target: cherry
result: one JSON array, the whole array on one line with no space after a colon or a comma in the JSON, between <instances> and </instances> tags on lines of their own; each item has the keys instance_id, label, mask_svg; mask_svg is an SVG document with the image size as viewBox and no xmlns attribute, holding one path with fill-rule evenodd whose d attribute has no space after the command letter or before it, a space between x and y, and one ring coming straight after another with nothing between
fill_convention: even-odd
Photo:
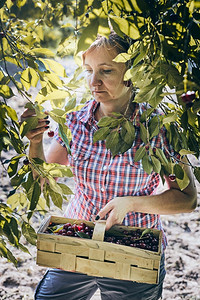
<instances>
[{"instance_id":1,"label":"cherry","mask_svg":"<svg viewBox=\"0 0 200 300\"><path fill-rule=\"evenodd\" d=\"M171 181L175 181L176 179L176 175L175 174L171 174L170 173L169 178Z\"/></svg>"},{"instance_id":2,"label":"cherry","mask_svg":"<svg viewBox=\"0 0 200 300\"><path fill-rule=\"evenodd\" d=\"M63 225L64 230L65 229L68 229L69 226L72 226L71 223L67 223Z\"/></svg>"},{"instance_id":3,"label":"cherry","mask_svg":"<svg viewBox=\"0 0 200 300\"><path fill-rule=\"evenodd\" d=\"M29 160L27 159L26 158L23 162L24 165L29 165Z\"/></svg>"},{"instance_id":4,"label":"cherry","mask_svg":"<svg viewBox=\"0 0 200 300\"><path fill-rule=\"evenodd\" d=\"M53 137L54 135L54 131L49 131L48 134L49 137Z\"/></svg>"},{"instance_id":5,"label":"cherry","mask_svg":"<svg viewBox=\"0 0 200 300\"><path fill-rule=\"evenodd\" d=\"M5 33L4 32L0 32L0 38L1 38L5 37Z\"/></svg>"},{"instance_id":6,"label":"cherry","mask_svg":"<svg viewBox=\"0 0 200 300\"><path fill-rule=\"evenodd\" d=\"M90 227L86 226L84 229L86 229L84 230L89 232L90 231Z\"/></svg>"},{"instance_id":7,"label":"cherry","mask_svg":"<svg viewBox=\"0 0 200 300\"><path fill-rule=\"evenodd\" d=\"M80 225L81 226L84 228L86 227L86 224L83 222L81 222Z\"/></svg>"},{"instance_id":8,"label":"cherry","mask_svg":"<svg viewBox=\"0 0 200 300\"><path fill-rule=\"evenodd\" d=\"M66 233L67 236L73 236L74 234L75 233L71 230L68 230Z\"/></svg>"},{"instance_id":9,"label":"cherry","mask_svg":"<svg viewBox=\"0 0 200 300\"><path fill-rule=\"evenodd\" d=\"M186 104L190 103L194 100L196 96L195 97L195 92L193 91L188 91L187 93L183 93L181 96L182 101Z\"/></svg>"}]
</instances>

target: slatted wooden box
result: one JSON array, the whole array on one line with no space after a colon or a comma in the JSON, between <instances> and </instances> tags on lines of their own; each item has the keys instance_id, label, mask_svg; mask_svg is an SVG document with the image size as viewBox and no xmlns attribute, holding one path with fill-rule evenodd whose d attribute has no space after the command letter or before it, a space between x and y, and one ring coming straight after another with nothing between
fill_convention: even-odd
<instances>
[{"instance_id":1,"label":"slatted wooden box","mask_svg":"<svg viewBox=\"0 0 200 300\"><path fill-rule=\"evenodd\" d=\"M153 228L152 230L155 236L159 237L159 248L157 252L136 248L128 246L105 242L103 241L105 232L105 221L98 221L95 226L94 223L83 220L76 220L60 217L51 216L43 222L38 231L37 238L37 265L53 268L59 268L68 271L74 271L94 276L115 278L116 279L128 280L145 283L156 284L159 280L159 273L161 254L161 248L162 232ZM44 233L51 221L56 224L74 223L79 224L83 222L89 226L94 228L92 239L73 237L51 234ZM114 228L121 231L128 230L135 230L138 228L126 226L115 225Z\"/></svg>"}]
</instances>

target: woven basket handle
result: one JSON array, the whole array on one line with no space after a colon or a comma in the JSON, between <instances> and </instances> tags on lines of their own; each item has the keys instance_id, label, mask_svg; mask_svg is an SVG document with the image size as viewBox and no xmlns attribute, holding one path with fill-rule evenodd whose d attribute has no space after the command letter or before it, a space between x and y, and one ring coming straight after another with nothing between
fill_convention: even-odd
<instances>
[{"instance_id":1,"label":"woven basket handle","mask_svg":"<svg viewBox=\"0 0 200 300\"><path fill-rule=\"evenodd\" d=\"M92 240L103 241L104 239L105 232L106 222L105 220L99 220L99 221L95 223L92 239Z\"/></svg>"}]
</instances>

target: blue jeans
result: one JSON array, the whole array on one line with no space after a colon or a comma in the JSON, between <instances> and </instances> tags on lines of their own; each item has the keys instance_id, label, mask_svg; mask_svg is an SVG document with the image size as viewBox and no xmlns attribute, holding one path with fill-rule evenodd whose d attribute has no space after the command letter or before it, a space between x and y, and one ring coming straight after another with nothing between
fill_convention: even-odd
<instances>
[{"instance_id":1,"label":"blue jeans","mask_svg":"<svg viewBox=\"0 0 200 300\"><path fill-rule=\"evenodd\" d=\"M90 276L84 274L78 273L68 272L57 269L51 269L47 271L43 278L39 283L36 289L35 294L35 300L43 300L47 299L52 300L89 300L93 295L99 287L101 294L101 299L104 300L157 300L161 297L162 293L162 287L165 275L164 259L164 255L163 253L161 260L159 283L157 284L149 284L133 282L133 281L120 280L109 278L105 278Z\"/></svg>"}]
</instances>

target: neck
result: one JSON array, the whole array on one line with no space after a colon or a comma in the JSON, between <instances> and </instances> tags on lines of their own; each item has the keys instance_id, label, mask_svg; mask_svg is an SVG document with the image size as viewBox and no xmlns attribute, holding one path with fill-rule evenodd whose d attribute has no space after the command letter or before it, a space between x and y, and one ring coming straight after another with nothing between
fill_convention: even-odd
<instances>
[{"instance_id":1,"label":"neck","mask_svg":"<svg viewBox=\"0 0 200 300\"><path fill-rule=\"evenodd\" d=\"M133 95L128 97L129 100L121 105L119 105L116 103L100 103L100 104L97 109L96 114L96 118L99 122L100 118L101 118L105 116L112 116L113 113L116 112L123 114L124 114L125 117L130 117L134 111L134 103L132 102L134 97L133 98Z\"/></svg>"}]
</instances>

